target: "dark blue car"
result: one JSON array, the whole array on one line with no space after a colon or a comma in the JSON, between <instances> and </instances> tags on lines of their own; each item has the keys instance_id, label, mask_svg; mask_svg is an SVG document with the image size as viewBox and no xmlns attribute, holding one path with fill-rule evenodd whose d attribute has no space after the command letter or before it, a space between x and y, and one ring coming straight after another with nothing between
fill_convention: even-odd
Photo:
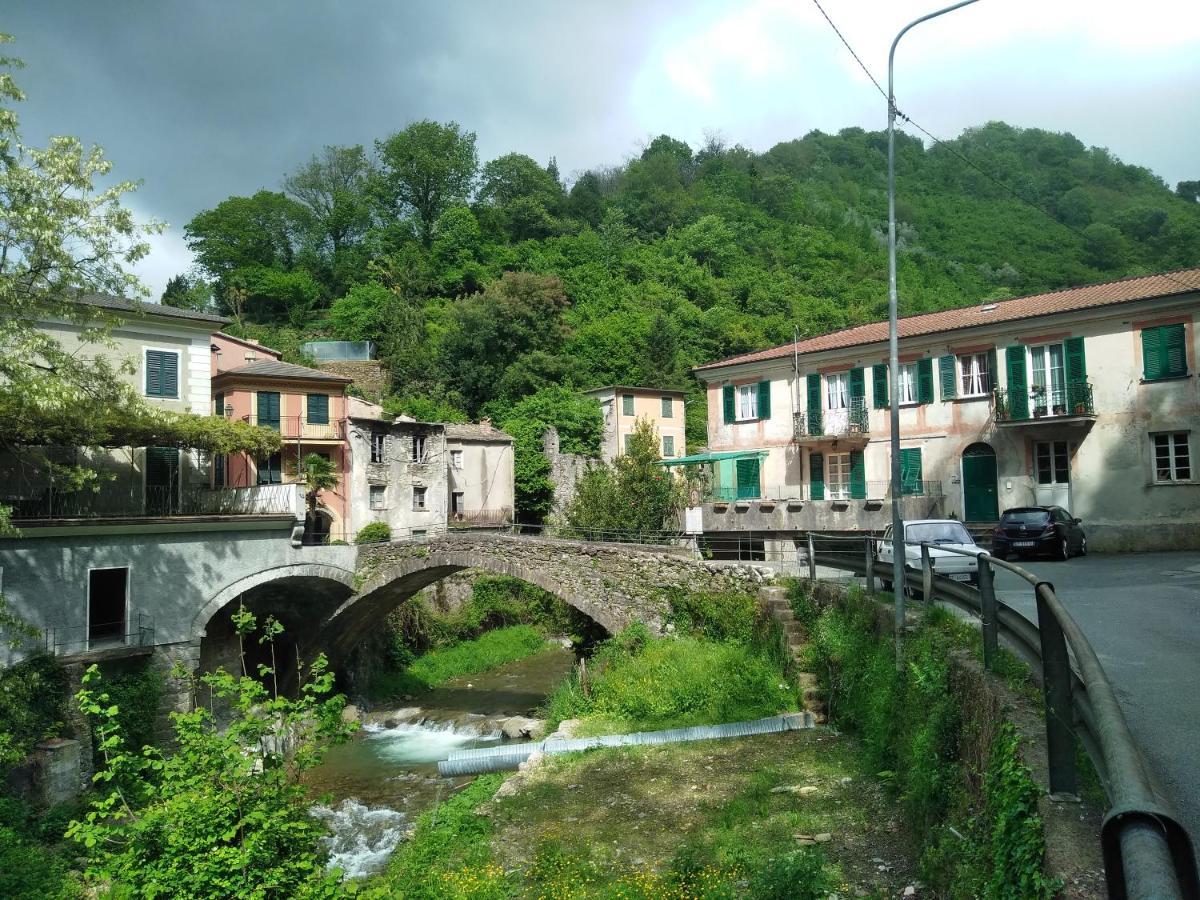
<instances>
[{"instance_id":1,"label":"dark blue car","mask_svg":"<svg viewBox=\"0 0 1200 900\"><path fill-rule=\"evenodd\" d=\"M1020 507L1005 510L993 532L991 554L1001 560L1023 556L1048 556L1064 560L1087 554L1087 539L1080 521L1060 506Z\"/></svg>"}]
</instances>

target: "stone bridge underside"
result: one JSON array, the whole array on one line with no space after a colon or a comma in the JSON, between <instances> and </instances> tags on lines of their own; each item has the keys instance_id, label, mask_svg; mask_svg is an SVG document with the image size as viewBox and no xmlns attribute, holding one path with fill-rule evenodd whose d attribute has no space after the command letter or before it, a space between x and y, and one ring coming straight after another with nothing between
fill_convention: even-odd
<instances>
[{"instance_id":1,"label":"stone bridge underside","mask_svg":"<svg viewBox=\"0 0 1200 900\"><path fill-rule=\"evenodd\" d=\"M611 633L639 620L655 630L661 629L668 611L665 591L671 588L701 592L751 588L770 574L753 567L701 561L680 548L603 544L539 538L473 534L450 535L425 541L365 546L360 549L357 582L361 587L324 622L320 642L337 657L344 655L375 629L381 627L387 614L405 599L439 579L462 569L476 569L515 577L540 587L577 609Z\"/></svg>"}]
</instances>

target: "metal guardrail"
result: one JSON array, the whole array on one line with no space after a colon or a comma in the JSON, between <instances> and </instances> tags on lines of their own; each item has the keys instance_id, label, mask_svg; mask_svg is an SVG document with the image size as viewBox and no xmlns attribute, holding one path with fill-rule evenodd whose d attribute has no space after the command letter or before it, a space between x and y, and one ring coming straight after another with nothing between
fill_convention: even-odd
<instances>
[{"instance_id":1,"label":"metal guardrail","mask_svg":"<svg viewBox=\"0 0 1200 900\"><path fill-rule=\"evenodd\" d=\"M1053 585L1018 565L989 556L925 542L904 542L921 548L921 569L905 567L920 579L922 597L927 604L940 600L981 619L985 669L994 669L1000 636L1004 636L1042 681L1051 794L1076 794L1075 738L1081 743L1099 774L1110 804L1100 832L1109 895L1113 898L1200 898L1200 883L1191 839L1143 759L1108 678L1092 646L1054 591ZM875 594L875 579L890 580L892 562L882 563L875 556L877 537L809 534L808 539L810 577L815 581L817 564L865 576L867 593ZM995 596L994 566L1008 570L1033 587L1039 622L1033 623ZM938 575L929 548L978 558L978 589ZM857 545L852 551L821 550L817 545L841 540Z\"/></svg>"},{"instance_id":2,"label":"metal guardrail","mask_svg":"<svg viewBox=\"0 0 1200 900\"><path fill-rule=\"evenodd\" d=\"M869 480L862 483L862 490L855 491L849 481L842 483L822 482L822 497L812 498L812 483L766 485L760 489L741 492L754 496L739 496L739 488L735 486L710 486L703 489L700 498L703 503L725 504L739 502L757 503L820 502L824 503L881 501L891 498L891 483L885 480ZM903 486L902 496L909 497L939 499L943 497L942 482L938 481L911 480Z\"/></svg>"}]
</instances>

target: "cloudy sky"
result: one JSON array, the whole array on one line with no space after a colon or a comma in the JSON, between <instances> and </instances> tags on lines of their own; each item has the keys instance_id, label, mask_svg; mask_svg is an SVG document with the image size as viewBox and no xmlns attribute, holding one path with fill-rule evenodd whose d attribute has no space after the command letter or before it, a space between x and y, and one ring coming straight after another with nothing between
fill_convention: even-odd
<instances>
[{"instance_id":1,"label":"cloudy sky","mask_svg":"<svg viewBox=\"0 0 1200 900\"><path fill-rule=\"evenodd\" d=\"M885 126L885 104L810 0L497 2L374 0L109 0L5 0L0 29L17 36L10 50L28 64L18 77L29 98L20 110L26 141L40 144L48 134L73 134L107 148L119 177L144 181L132 204L139 215L171 223L139 270L157 296L169 276L190 265L181 227L196 213L229 196L271 187L324 144L369 144L415 119L456 120L476 132L482 160L516 150L544 161L555 155L564 174L621 161L662 131L697 145L708 130L759 151L812 130ZM1088 144L1106 146L1126 161L1148 166L1170 183L1200 177L1200 4L1190 0L984 0L912 31L897 54L898 106L935 134L946 137L990 119L1071 132ZM901 25L936 6L928 0L821 0L826 10L882 82L890 39Z\"/></svg>"}]
</instances>

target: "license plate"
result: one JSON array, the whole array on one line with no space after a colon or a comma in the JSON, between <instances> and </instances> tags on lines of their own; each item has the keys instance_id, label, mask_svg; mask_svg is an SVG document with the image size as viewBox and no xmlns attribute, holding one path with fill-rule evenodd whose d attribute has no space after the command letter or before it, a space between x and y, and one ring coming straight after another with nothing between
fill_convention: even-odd
<instances>
[{"instance_id":1,"label":"license plate","mask_svg":"<svg viewBox=\"0 0 1200 900\"><path fill-rule=\"evenodd\" d=\"M956 573L949 575L949 579L956 581L966 582L970 580L970 575L967 573Z\"/></svg>"},{"instance_id":2,"label":"license plate","mask_svg":"<svg viewBox=\"0 0 1200 900\"><path fill-rule=\"evenodd\" d=\"M1037 543L1033 541L1014 541L1012 546L1019 547L1034 547Z\"/></svg>"}]
</instances>

